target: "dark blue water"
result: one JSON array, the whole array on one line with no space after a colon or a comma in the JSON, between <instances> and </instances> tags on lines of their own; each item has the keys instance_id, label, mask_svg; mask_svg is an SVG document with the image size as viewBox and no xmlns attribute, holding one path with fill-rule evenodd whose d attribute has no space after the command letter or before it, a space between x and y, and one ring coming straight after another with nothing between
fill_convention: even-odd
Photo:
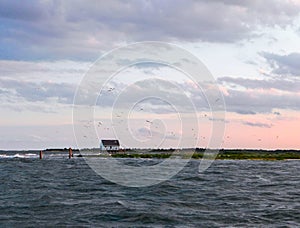
<instances>
[{"instance_id":1,"label":"dark blue water","mask_svg":"<svg viewBox=\"0 0 300 228\"><path fill-rule=\"evenodd\" d=\"M264 226L281 227L285 226L300 227L300 161L225 161L217 160L204 174L197 174L199 161L193 160L177 175L168 181L155 186L144 188L130 188L117 185L102 178L93 172L82 158L67 159L67 156L49 156L42 160L38 159L36 154L26 156L0 156L0 227L81 226L106 227L238 227L253 227ZM136 158L130 162L140 162Z\"/></svg>"}]
</instances>

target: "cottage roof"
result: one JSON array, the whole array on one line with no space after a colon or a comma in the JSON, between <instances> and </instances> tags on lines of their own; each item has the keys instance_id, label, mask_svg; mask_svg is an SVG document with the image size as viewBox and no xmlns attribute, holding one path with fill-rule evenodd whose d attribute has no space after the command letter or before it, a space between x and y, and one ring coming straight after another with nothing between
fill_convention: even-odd
<instances>
[{"instance_id":1,"label":"cottage roof","mask_svg":"<svg viewBox=\"0 0 300 228\"><path fill-rule=\"evenodd\" d=\"M105 146L120 146L119 141L117 140L101 140L102 144Z\"/></svg>"}]
</instances>

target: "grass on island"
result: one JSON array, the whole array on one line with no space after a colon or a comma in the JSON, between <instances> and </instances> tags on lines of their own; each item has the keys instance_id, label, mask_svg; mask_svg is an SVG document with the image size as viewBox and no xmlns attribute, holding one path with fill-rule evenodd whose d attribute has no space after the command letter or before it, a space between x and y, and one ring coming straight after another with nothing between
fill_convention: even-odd
<instances>
[{"instance_id":1,"label":"grass on island","mask_svg":"<svg viewBox=\"0 0 300 228\"><path fill-rule=\"evenodd\" d=\"M275 160L300 159L300 150L266 150L244 149L222 149L217 151L209 149L199 148L188 148L179 150L179 157L177 152L173 157L177 157L189 159L189 158L196 159L202 159L205 155L205 158L209 159L230 160ZM130 149L128 148L112 153L111 156L117 158L148 158L165 159L169 158L173 155L174 149ZM110 156L108 155L99 155L99 148L93 148L89 149L81 149L86 152L91 153L90 155L86 155L83 153L76 155L82 157L88 156ZM66 152L69 150L66 148L62 149L47 149L43 152ZM78 153L81 151L77 149L73 149L73 152ZM180 156L180 151L183 153ZM215 157L215 152L218 154Z\"/></svg>"},{"instance_id":2,"label":"grass on island","mask_svg":"<svg viewBox=\"0 0 300 228\"><path fill-rule=\"evenodd\" d=\"M223 149L219 151L215 159L226 160L277 160L296 159L300 159L300 151L296 150L275 150L271 151L265 150L225 150ZM121 158L150 158L165 159L171 157L173 150L161 150L155 151L151 150L150 153L145 152L141 153L138 153L134 151L128 151L125 153L118 153L112 154L112 157ZM192 157L194 159L202 159L204 156L205 149L196 149ZM208 155L210 154L211 150L206 150ZM214 156L211 157L214 158Z\"/></svg>"}]
</instances>

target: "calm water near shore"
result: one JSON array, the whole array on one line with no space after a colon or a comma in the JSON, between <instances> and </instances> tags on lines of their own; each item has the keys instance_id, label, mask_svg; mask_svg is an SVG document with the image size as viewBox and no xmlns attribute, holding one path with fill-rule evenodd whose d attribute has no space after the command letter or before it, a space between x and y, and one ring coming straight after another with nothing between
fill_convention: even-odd
<instances>
[{"instance_id":1,"label":"calm water near shore","mask_svg":"<svg viewBox=\"0 0 300 228\"><path fill-rule=\"evenodd\" d=\"M206 172L198 175L198 167L200 160L191 160L183 170L171 179L158 185L145 188L134 188L124 187L110 182L97 175L85 162L84 158L67 159L68 155L48 154L43 160L39 160L36 152L24 154L13 152L0 155L0 227L11 227L53 226L138 227L228 227L249 226L253 227L264 226L280 227L285 226L300 227L300 160L274 161L234 160L216 160ZM129 164L136 165L148 165L159 161L152 159L145 159L119 158Z\"/></svg>"}]
</instances>

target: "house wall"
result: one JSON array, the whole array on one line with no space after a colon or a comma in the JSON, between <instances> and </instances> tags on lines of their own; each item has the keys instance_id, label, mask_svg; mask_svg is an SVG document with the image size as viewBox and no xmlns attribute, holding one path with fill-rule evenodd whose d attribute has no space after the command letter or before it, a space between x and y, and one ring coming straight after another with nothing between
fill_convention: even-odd
<instances>
[{"instance_id":1,"label":"house wall","mask_svg":"<svg viewBox=\"0 0 300 228\"><path fill-rule=\"evenodd\" d=\"M106 150L101 140L100 145L100 150Z\"/></svg>"},{"instance_id":2,"label":"house wall","mask_svg":"<svg viewBox=\"0 0 300 228\"><path fill-rule=\"evenodd\" d=\"M100 145L100 150L107 150L105 151L114 150L119 150L119 146L107 146L105 147L102 142L101 140Z\"/></svg>"}]
</instances>

